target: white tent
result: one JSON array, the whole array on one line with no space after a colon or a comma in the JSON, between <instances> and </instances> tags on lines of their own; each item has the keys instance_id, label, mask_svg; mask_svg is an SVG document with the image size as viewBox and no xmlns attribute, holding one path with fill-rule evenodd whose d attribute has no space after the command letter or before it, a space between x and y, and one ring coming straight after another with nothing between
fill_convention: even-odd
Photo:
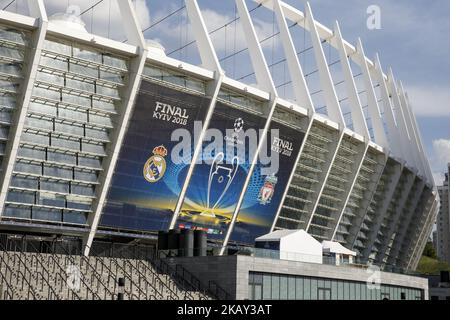
<instances>
[{"instance_id":1,"label":"white tent","mask_svg":"<svg viewBox=\"0 0 450 320\"><path fill-rule=\"evenodd\" d=\"M356 252L348 249L341 245L340 243L331 241L324 241L322 242L323 252L326 253L330 253L347 255L356 256Z\"/></svg>"},{"instance_id":2,"label":"white tent","mask_svg":"<svg viewBox=\"0 0 450 320\"><path fill-rule=\"evenodd\" d=\"M358 254L354 251L348 249L341 245L340 243L331 241L324 241L322 242L323 252L324 256L329 256L333 257L335 265L350 263L351 265L354 261L354 257Z\"/></svg>"},{"instance_id":3,"label":"white tent","mask_svg":"<svg viewBox=\"0 0 450 320\"><path fill-rule=\"evenodd\" d=\"M279 251L279 259L300 261L305 262L322 263L322 244L316 240L306 232L303 230L278 230L255 239L257 248L275 250Z\"/></svg>"}]
</instances>

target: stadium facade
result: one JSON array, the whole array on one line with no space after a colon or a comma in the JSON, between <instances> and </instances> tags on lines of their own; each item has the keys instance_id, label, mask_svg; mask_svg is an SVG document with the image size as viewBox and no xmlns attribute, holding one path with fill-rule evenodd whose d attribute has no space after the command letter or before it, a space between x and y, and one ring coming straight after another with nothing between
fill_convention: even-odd
<instances>
[{"instance_id":1,"label":"stadium facade","mask_svg":"<svg viewBox=\"0 0 450 320\"><path fill-rule=\"evenodd\" d=\"M156 44L145 40L130 1L117 1L128 40L124 43L88 33L72 14L48 17L43 0L29 0L30 16L0 10L1 143L0 206L2 229L10 233L69 236L81 239L84 251L88 255L94 239L107 238L152 239L157 231L178 228L202 229L207 231L209 240L224 249L232 245L252 245L256 237L277 229L303 229L319 240L334 240L357 252L363 261L410 270L415 269L437 213L436 190L415 117L404 89L391 72L384 74L377 56L373 61L365 56L361 40L355 47L343 39L337 23L332 31L315 20L308 4L303 12L281 1L256 1L262 7L273 11L296 102L283 98L274 83L245 0L236 0L236 6L257 83L252 86L228 77L221 66L197 2L186 0L185 4L201 60L200 67L167 56ZM232 166L223 165L227 159L210 159L213 164L197 163L206 146L202 142L208 128L214 128L226 135L227 128L238 132L242 126L258 129L261 133L258 151L266 147L262 142L267 138L269 147L278 146L280 169L272 174L262 175L264 165L246 156ZM287 22L303 26L311 38L311 52L317 64L317 74L325 106L315 104ZM176 143L171 137L175 130L181 128L193 133L198 122L202 123L199 136L190 147L191 162L174 163L169 156ZM339 100L324 50L325 43L339 54L347 105L350 111L344 116L343 101ZM364 102L354 80L353 63L360 68L365 92ZM214 180L221 169L229 173L220 175L221 180ZM279 138L271 136L272 129L278 129ZM228 177L226 188L220 184ZM207 209L215 214L202 214Z\"/></svg>"}]
</instances>

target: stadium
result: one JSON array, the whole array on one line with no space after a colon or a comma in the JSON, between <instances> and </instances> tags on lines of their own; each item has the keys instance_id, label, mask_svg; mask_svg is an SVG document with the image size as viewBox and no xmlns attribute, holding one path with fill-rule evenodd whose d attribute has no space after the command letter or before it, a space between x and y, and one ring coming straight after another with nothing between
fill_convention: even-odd
<instances>
[{"instance_id":1,"label":"stadium","mask_svg":"<svg viewBox=\"0 0 450 320\"><path fill-rule=\"evenodd\" d=\"M68 290L58 294L51 284L50 268L39 267L49 298L113 299L117 272L129 282L135 281L131 273L151 273L154 268L135 259L151 259L156 249L179 249L170 245L176 235L202 244L202 258L217 259L255 248L255 239L276 232L285 235L292 230L303 230L317 242L334 242L354 252L359 265L378 265L389 279L375 298L426 298L427 286L417 280L417 287L394 273L415 271L436 216L438 200L432 175L407 93L390 69L383 71L378 55L369 60L359 39L355 46L343 39L337 21L332 30L315 20L309 4L300 9L278 0L228 1L228 21L212 30L206 27L212 12L207 1L187 0L164 17L150 17L149 27L141 25L142 1L83 1L56 6L55 1L31 0L4 6L0 12L1 142L0 205L2 298L39 297L45 294L34 289L30 279L20 290L7 283L8 275L26 274L43 261L53 261L51 267L65 273L64 254L81 266L98 277L100 291L93 292L82 276L80 296ZM196 274L182 261L178 264L158 258L158 269L172 270L166 276L165 293L141 290L141 283L124 295L129 299L196 298L249 298L216 279L206 284L195 284ZM247 150L239 157L224 150L239 143L239 133L249 129L258 132L253 154ZM168 24L165 34L179 32L179 41L165 44L160 26L177 16L180 26L171 30ZM194 137L175 162L173 155L181 139L173 139L177 129ZM222 137L223 150L207 154L211 131ZM110 26L107 33L95 34L94 9ZM278 166L272 171L258 154L277 154ZM368 293L355 293L351 283L348 299L369 299ZM97 263L112 273L102 283ZM250 270L246 277L257 288L258 274ZM117 12L121 26L113 30L112 12ZM189 281L179 275L181 268L191 277ZM25 262L12 265L15 256ZM320 297L312 288L310 298ZM271 28L261 28L263 19ZM256 288L250 298L259 298ZM188 283L190 289L183 289L181 283ZM407 288L406 296L398 288Z\"/></svg>"}]
</instances>

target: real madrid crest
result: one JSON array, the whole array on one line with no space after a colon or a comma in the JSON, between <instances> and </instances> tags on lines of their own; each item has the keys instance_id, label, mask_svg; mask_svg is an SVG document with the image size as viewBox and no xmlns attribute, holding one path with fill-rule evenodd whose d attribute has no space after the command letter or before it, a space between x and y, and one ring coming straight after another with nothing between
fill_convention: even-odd
<instances>
[{"instance_id":1,"label":"real madrid crest","mask_svg":"<svg viewBox=\"0 0 450 320\"><path fill-rule=\"evenodd\" d=\"M154 183L160 180L164 175L166 168L166 162L164 157L167 155L167 149L163 145L153 148L153 153L154 155L149 158L145 164L143 168L143 175L146 180L151 183Z\"/></svg>"},{"instance_id":2,"label":"real madrid crest","mask_svg":"<svg viewBox=\"0 0 450 320\"><path fill-rule=\"evenodd\" d=\"M270 203L275 191L275 186L278 180L276 176L275 175L271 175L266 177L263 185L260 190L258 197L258 200L260 204L265 205L269 203Z\"/></svg>"}]
</instances>

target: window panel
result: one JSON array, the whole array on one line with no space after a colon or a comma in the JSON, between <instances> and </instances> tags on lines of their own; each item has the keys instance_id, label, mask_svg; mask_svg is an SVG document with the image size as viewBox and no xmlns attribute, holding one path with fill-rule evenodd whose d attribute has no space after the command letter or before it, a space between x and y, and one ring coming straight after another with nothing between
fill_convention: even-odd
<instances>
[{"instance_id":1,"label":"window panel","mask_svg":"<svg viewBox=\"0 0 450 320\"><path fill-rule=\"evenodd\" d=\"M70 211L65 211L63 217L63 221L65 222L77 224L86 224L87 222L87 218L86 214L78 212Z\"/></svg>"},{"instance_id":2,"label":"window panel","mask_svg":"<svg viewBox=\"0 0 450 320\"><path fill-rule=\"evenodd\" d=\"M264 274L263 277L263 298L264 300L268 300L272 299L272 284L271 275L269 274Z\"/></svg>"},{"instance_id":3,"label":"window panel","mask_svg":"<svg viewBox=\"0 0 450 320\"><path fill-rule=\"evenodd\" d=\"M274 273L271 278L272 282L272 292L271 290L272 299L277 300L280 298L280 278L278 275L274 275Z\"/></svg>"},{"instance_id":4,"label":"window panel","mask_svg":"<svg viewBox=\"0 0 450 320\"><path fill-rule=\"evenodd\" d=\"M56 221L61 221L62 219L62 214L60 210L52 210L44 208L34 208L32 213L33 217L33 219L41 220Z\"/></svg>"},{"instance_id":5,"label":"window panel","mask_svg":"<svg viewBox=\"0 0 450 320\"><path fill-rule=\"evenodd\" d=\"M21 203L34 204L35 200L35 196L34 192L26 192L10 190L8 193L7 197L7 201L12 202Z\"/></svg>"},{"instance_id":6,"label":"window panel","mask_svg":"<svg viewBox=\"0 0 450 320\"><path fill-rule=\"evenodd\" d=\"M31 217L31 208L29 207L19 207L11 206L7 205L5 209L5 216L11 217L22 218L30 219Z\"/></svg>"},{"instance_id":7,"label":"window panel","mask_svg":"<svg viewBox=\"0 0 450 320\"><path fill-rule=\"evenodd\" d=\"M285 275L281 276L280 277L280 299L283 300L287 300L288 296L288 280L287 276L283 276Z\"/></svg>"},{"instance_id":8,"label":"window panel","mask_svg":"<svg viewBox=\"0 0 450 320\"><path fill-rule=\"evenodd\" d=\"M318 290L318 280L313 278L311 280L311 300L317 300L318 298L318 294L317 296Z\"/></svg>"}]
</instances>

